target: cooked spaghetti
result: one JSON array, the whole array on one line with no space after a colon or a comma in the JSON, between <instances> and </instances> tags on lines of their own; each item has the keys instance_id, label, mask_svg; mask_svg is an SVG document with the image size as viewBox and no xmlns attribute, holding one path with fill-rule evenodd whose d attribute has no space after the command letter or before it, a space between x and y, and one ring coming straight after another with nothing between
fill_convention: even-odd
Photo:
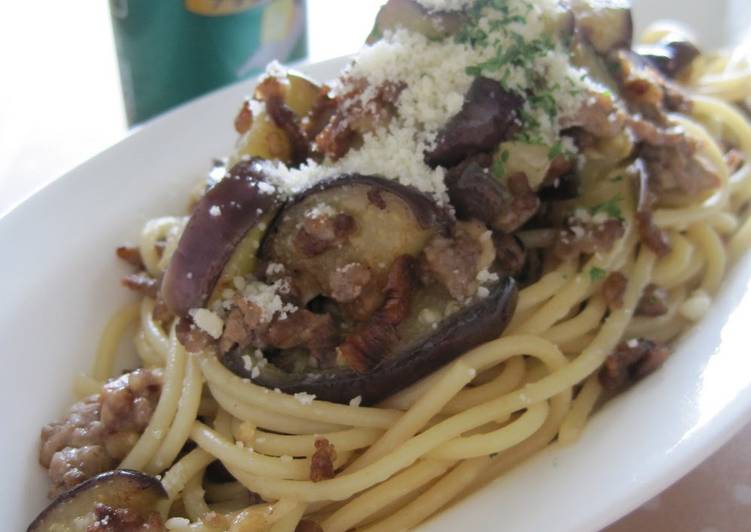
<instances>
[{"instance_id":1,"label":"cooked spaghetti","mask_svg":"<svg viewBox=\"0 0 751 532\"><path fill-rule=\"evenodd\" d=\"M65 421L45 427L40 458L52 477L54 495L109 469L129 469L160 476L166 495L143 522L155 530L400 530L412 528L554 441L574 442L599 404L662 365L676 340L709 310L728 268L751 244L751 41L730 51L703 53L676 27L655 24L632 48L630 8L614 3L502 0L389 0L382 10L368 44L331 86L322 86L298 74L271 67L234 121L240 135L235 152L201 184L188 215L149 220L136 248L119 248L119 255L140 269L124 281L144 297L116 314L104 332L92 371L75 382L81 401ZM140 370L120 376L115 373L117 346L129 340L133 322ZM85 522L96 530L124 514L100 504Z\"/></svg>"}]
</instances>

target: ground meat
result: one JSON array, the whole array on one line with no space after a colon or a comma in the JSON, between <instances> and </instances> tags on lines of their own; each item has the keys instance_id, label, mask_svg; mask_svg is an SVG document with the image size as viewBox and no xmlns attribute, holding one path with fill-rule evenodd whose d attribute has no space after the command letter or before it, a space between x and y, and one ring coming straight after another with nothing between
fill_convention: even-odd
<instances>
[{"instance_id":1,"label":"ground meat","mask_svg":"<svg viewBox=\"0 0 751 532\"><path fill-rule=\"evenodd\" d=\"M171 311L162 297L158 294L152 315L155 321L161 325L164 330L168 330L176 315Z\"/></svg>"},{"instance_id":2,"label":"ground meat","mask_svg":"<svg viewBox=\"0 0 751 532\"><path fill-rule=\"evenodd\" d=\"M109 432L121 432L140 433L146 428L158 401L162 385L162 379L161 375L149 370L137 369L105 384L100 395L100 402L101 406L100 419L105 425Z\"/></svg>"},{"instance_id":3,"label":"ground meat","mask_svg":"<svg viewBox=\"0 0 751 532\"><path fill-rule=\"evenodd\" d=\"M144 265L141 257L139 248L135 246L120 246L116 248L116 255L121 259L140 270L144 270Z\"/></svg>"},{"instance_id":4,"label":"ground meat","mask_svg":"<svg viewBox=\"0 0 751 532\"><path fill-rule=\"evenodd\" d=\"M304 218L303 225L296 234L294 244L304 255L311 257L319 255L327 250L342 244L356 231L356 221L351 215L340 213L332 217L325 215Z\"/></svg>"},{"instance_id":5,"label":"ground meat","mask_svg":"<svg viewBox=\"0 0 751 532\"><path fill-rule=\"evenodd\" d=\"M675 191L679 191L689 196L695 196L719 186L720 182L719 178L708 166L704 161L696 157L697 146L696 142L684 135L681 141L672 145L658 146L647 144L642 146L640 153L650 177L650 183L654 185L656 193Z\"/></svg>"},{"instance_id":6,"label":"ground meat","mask_svg":"<svg viewBox=\"0 0 751 532\"><path fill-rule=\"evenodd\" d=\"M396 113L395 104L404 88L404 83L385 82L377 87L369 88L367 80L363 79L355 80L349 79L346 84L351 88L346 92L336 98L336 109L333 113L328 123L315 138L315 144L318 152L333 160L337 160L346 154L349 149L361 143L363 135L374 131L380 127L386 125ZM362 96L367 89L374 96L364 103Z\"/></svg>"},{"instance_id":7,"label":"ground meat","mask_svg":"<svg viewBox=\"0 0 751 532\"><path fill-rule=\"evenodd\" d=\"M382 305L384 300L383 287L384 280L379 277L374 276L370 283L364 286L359 296L354 300L348 303L341 304L341 309L345 314L353 320L360 322L367 321Z\"/></svg>"},{"instance_id":8,"label":"ground meat","mask_svg":"<svg viewBox=\"0 0 751 532\"><path fill-rule=\"evenodd\" d=\"M525 173L516 173L508 177L506 184L506 188L510 196L509 200L505 209L499 212L493 224L493 227L506 233L510 233L516 230L533 217L539 208L540 204L540 200L535 192L530 186Z\"/></svg>"},{"instance_id":9,"label":"ground meat","mask_svg":"<svg viewBox=\"0 0 751 532\"><path fill-rule=\"evenodd\" d=\"M219 348L221 353L226 353L235 348L244 349L251 346L258 348L265 347L264 335L268 324L263 323L262 318L263 314L261 308L241 296L237 296L233 302L233 306L227 316L222 336L219 341Z\"/></svg>"},{"instance_id":10,"label":"ground meat","mask_svg":"<svg viewBox=\"0 0 751 532\"><path fill-rule=\"evenodd\" d=\"M625 113L615 105L613 98L605 94L593 92L584 97L584 102L573 116L565 116L561 118L561 129L578 128L596 137L603 138L611 138L617 135L623 130L626 119Z\"/></svg>"},{"instance_id":11,"label":"ground meat","mask_svg":"<svg viewBox=\"0 0 751 532\"><path fill-rule=\"evenodd\" d=\"M370 203L375 206L380 210L386 210L387 205L382 195L380 190L374 189L370 189L367 193L367 197Z\"/></svg>"},{"instance_id":12,"label":"ground meat","mask_svg":"<svg viewBox=\"0 0 751 532\"><path fill-rule=\"evenodd\" d=\"M73 405L65 419L49 424L42 429L39 456L40 464L48 469L51 482L50 495L54 496L61 491L66 490L99 473L112 469L130 451L148 422L158 400L162 383L161 371L156 370L146 370L140 369L105 384L101 393L87 398Z\"/></svg>"},{"instance_id":13,"label":"ground meat","mask_svg":"<svg viewBox=\"0 0 751 532\"><path fill-rule=\"evenodd\" d=\"M642 316L655 317L663 315L668 312L667 299L668 301L668 294L667 290L655 284L649 284L645 289L643 293L636 309L636 314Z\"/></svg>"},{"instance_id":14,"label":"ground meat","mask_svg":"<svg viewBox=\"0 0 751 532\"><path fill-rule=\"evenodd\" d=\"M87 527L86 532L161 532L166 530L159 514L155 512L151 512L146 515L132 509L126 508L116 508L97 502L94 511L95 521Z\"/></svg>"},{"instance_id":15,"label":"ground meat","mask_svg":"<svg viewBox=\"0 0 751 532\"><path fill-rule=\"evenodd\" d=\"M253 115L250 106L250 102L246 99L243 103L241 108L235 118L234 125L236 132L241 135L245 134L252 127L253 121Z\"/></svg>"},{"instance_id":16,"label":"ground meat","mask_svg":"<svg viewBox=\"0 0 751 532\"><path fill-rule=\"evenodd\" d=\"M668 234L653 223L651 212L646 212L642 211L637 213L636 217L641 241L655 253L658 257L662 257L669 253L671 248Z\"/></svg>"},{"instance_id":17,"label":"ground meat","mask_svg":"<svg viewBox=\"0 0 751 532\"><path fill-rule=\"evenodd\" d=\"M390 348L398 339L396 328L409 315L411 294L416 280L416 264L412 257L405 255L396 259L390 268L384 292L385 297L382 307L361 327L354 333L347 337L343 343L337 348L337 353L350 367L359 372L366 372L380 362L388 352Z\"/></svg>"},{"instance_id":18,"label":"ground meat","mask_svg":"<svg viewBox=\"0 0 751 532\"><path fill-rule=\"evenodd\" d=\"M104 447L99 445L88 445L81 447L67 447L55 453L50 463L48 473L52 485L49 493L51 497L69 489L98 474L112 469L116 464L115 460L109 455Z\"/></svg>"},{"instance_id":19,"label":"ground meat","mask_svg":"<svg viewBox=\"0 0 751 532\"><path fill-rule=\"evenodd\" d=\"M316 314L305 309L300 309L288 315L285 319L275 318L269 326L265 338L270 346L280 349L289 349L297 347L307 348L314 356L337 345L338 339L338 333L336 325L330 314Z\"/></svg>"},{"instance_id":20,"label":"ground meat","mask_svg":"<svg viewBox=\"0 0 751 532\"><path fill-rule=\"evenodd\" d=\"M331 272L329 279L330 294L333 299L341 303L348 303L353 301L361 295L365 286L371 281L371 273L368 267L360 263L355 262L346 265Z\"/></svg>"},{"instance_id":21,"label":"ground meat","mask_svg":"<svg viewBox=\"0 0 751 532\"><path fill-rule=\"evenodd\" d=\"M606 279L601 287L601 291L606 302L611 309L617 309L622 307L624 302L623 300L625 291L627 286L627 279L621 272L612 272Z\"/></svg>"},{"instance_id":22,"label":"ground meat","mask_svg":"<svg viewBox=\"0 0 751 532\"><path fill-rule=\"evenodd\" d=\"M560 230L558 237L554 245L553 252L559 259L570 259L582 254L591 254L610 250L616 241L625 234L625 229L622 221L610 218L602 223L585 223L575 218L569 218L564 228Z\"/></svg>"},{"instance_id":23,"label":"ground meat","mask_svg":"<svg viewBox=\"0 0 751 532\"><path fill-rule=\"evenodd\" d=\"M628 125L630 130L638 141L654 146L664 146L675 145L681 142L685 139L685 134L683 130L677 127L661 127L654 123L649 121L638 115L628 117Z\"/></svg>"},{"instance_id":24,"label":"ground meat","mask_svg":"<svg viewBox=\"0 0 751 532\"><path fill-rule=\"evenodd\" d=\"M209 334L196 326L190 318L182 318L177 322L176 329L176 336L182 346L189 352L194 353L209 350L215 346L215 341Z\"/></svg>"},{"instance_id":25,"label":"ground meat","mask_svg":"<svg viewBox=\"0 0 751 532\"><path fill-rule=\"evenodd\" d=\"M39 456L40 464L45 468L49 467L54 454L68 446L75 447L81 447L102 442L106 433L106 426L99 420L101 407L100 408L99 396L95 395L76 403L71 407L67 416L63 421L50 423L41 430L41 444Z\"/></svg>"},{"instance_id":26,"label":"ground meat","mask_svg":"<svg viewBox=\"0 0 751 532\"><path fill-rule=\"evenodd\" d=\"M338 100L330 96L331 90L329 86L323 85L309 113L302 120L302 125L307 138L313 140L318 136L332 119L336 111Z\"/></svg>"},{"instance_id":27,"label":"ground meat","mask_svg":"<svg viewBox=\"0 0 751 532\"><path fill-rule=\"evenodd\" d=\"M336 453L334 445L329 442L326 438L317 438L315 442L315 451L311 458L310 481L317 482L324 480L334 478L335 474L334 465L336 458Z\"/></svg>"},{"instance_id":28,"label":"ground meat","mask_svg":"<svg viewBox=\"0 0 751 532\"><path fill-rule=\"evenodd\" d=\"M323 532L322 528L317 522L307 519L302 519L298 524L294 532Z\"/></svg>"},{"instance_id":29,"label":"ground meat","mask_svg":"<svg viewBox=\"0 0 751 532\"><path fill-rule=\"evenodd\" d=\"M144 296L156 299L159 291L159 281L146 272L142 271L137 273L127 275L122 278L122 284L129 289L135 291Z\"/></svg>"},{"instance_id":30,"label":"ground meat","mask_svg":"<svg viewBox=\"0 0 751 532\"><path fill-rule=\"evenodd\" d=\"M520 240L512 235L497 232L493 234L493 241L496 253L496 263L498 273L511 276L518 276L523 270L526 260L526 252Z\"/></svg>"},{"instance_id":31,"label":"ground meat","mask_svg":"<svg viewBox=\"0 0 751 532\"><path fill-rule=\"evenodd\" d=\"M477 289L478 262L482 251L481 244L467 234L460 234L453 238L448 238L441 236L434 237L425 248L423 255L426 268L449 292L454 299L463 300L473 295Z\"/></svg>"},{"instance_id":32,"label":"ground meat","mask_svg":"<svg viewBox=\"0 0 751 532\"><path fill-rule=\"evenodd\" d=\"M730 148L725 155L725 159L731 174L732 173L735 173L738 169L742 167L745 161L745 157L743 153L736 148Z\"/></svg>"},{"instance_id":33,"label":"ground meat","mask_svg":"<svg viewBox=\"0 0 751 532\"><path fill-rule=\"evenodd\" d=\"M618 67L617 76L622 95L633 111L643 114L651 120L661 123L665 123L666 119L663 109L687 113L691 107L689 98L676 84L666 78L650 63L631 51L622 50L615 54L614 61Z\"/></svg>"},{"instance_id":34,"label":"ground meat","mask_svg":"<svg viewBox=\"0 0 751 532\"><path fill-rule=\"evenodd\" d=\"M617 391L651 373L660 367L670 354L670 350L666 345L645 339L633 339L626 342L621 342L613 353L609 355L599 373L600 382L606 390Z\"/></svg>"},{"instance_id":35,"label":"ground meat","mask_svg":"<svg viewBox=\"0 0 751 532\"><path fill-rule=\"evenodd\" d=\"M682 129L671 124L664 110L688 112L690 108L690 100L671 82L666 79L654 68L631 52L621 50L614 58L618 68L618 78L624 98L628 103L632 114L628 117L627 125L641 143L640 156L650 177L650 188L657 193L677 191L693 196L719 186L719 178L704 161L696 157L698 149L697 142L686 134Z\"/></svg>"}]
</instances>

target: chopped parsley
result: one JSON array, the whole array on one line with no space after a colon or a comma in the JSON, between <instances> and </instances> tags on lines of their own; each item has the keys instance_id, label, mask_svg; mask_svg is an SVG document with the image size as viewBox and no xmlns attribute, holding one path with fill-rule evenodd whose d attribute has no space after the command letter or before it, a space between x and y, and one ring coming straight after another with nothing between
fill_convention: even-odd
<instances>
[{"instance_id":1,"label":"chopped parsley","mask_svg":"<svg viewBox=\"0 0 751 532\"><path fill-rule=\"evenodd\" d=\"M566 75L556 81L555 76L550 76L547 66L553 54L566 50L566 43L561 42L555 31L536 30L532 33L525 30L524 25L540 26L537 17L542 16L529 0L475 0L466 12L465 23L455 36L456 41L474 48L483 49L485 60L466 67L465 72L473 77L484 76L499 81L505 90L515 93L522 97L525 103L518 116L521 127L514 138L524 143L550 146L555 140L553 136L557 131L562 98L572 98L583 92L575 78L579 74Z\"/></svg>"},{"instance_id":2,"label":"chopped parsley","mask_svg":"<svg viewBox=\"0 0 751 532\"><path fill-rule=\"evenodd\" d=\"M591 267L589 273L590 277L593 282L596 282L605 278L607 274L607 271L601 268L597 267Z\"/></svg>"},{"instance_id":3,"label":"chopped parsley","mask_svg":"<svg viewBox=\"0 0 751 532\"><path fill-rule=\"evenodd\" d=\"M509 160L510 154L507 150L503 150L500 155L494 159L492 167L492 173L495 178L502 178L505 174L505 163Z\"/></svg>"},{"instance_id":4,"label":"chopped parsley","mask_svg":"<svg viewBox=\"0 0 751 532\"><path fill-rule=\"evenodd\" d=\"M614 176L609 180L612 182L619 182L624 180L624 176L621 174Z\"/></svg>"},{"instance_id":5,"label":"chopped parsley","mask_svg":"<svg viewBox=\"0 0 751 532\"><path fill-rule=\"evenodd\" d=\"M558 141L552 146L550 148L547 155L549 160L551 161L565 152L562 141Z\"/></svg>"},{"instance_id":6,"label":"chopped parsley","mask_svg":"<svg viewBox=\"0 0 751 532\"><path fill-rule=\"evenodd\" d=\"M591 207L590 211L593 216L601 212L605 213L610 217L624 222L624 218L621 210L618 204L623 200L623 196L619 192L609 200Z\"/></svg>"}]
</instances>

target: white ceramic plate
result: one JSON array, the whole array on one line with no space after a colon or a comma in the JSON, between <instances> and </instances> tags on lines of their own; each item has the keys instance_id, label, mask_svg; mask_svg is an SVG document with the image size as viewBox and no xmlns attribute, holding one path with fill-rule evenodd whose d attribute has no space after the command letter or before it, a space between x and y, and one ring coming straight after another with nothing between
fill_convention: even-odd
<instances>
[{"instance_id":1,"label":"white ceramic plate","mask_svg":"<svg viewBox=\"0 0 751 532\"><path fill-rule=\"evenodd\" d=\"M234 140L232 117L250 84L242 84L214 93L146 125L115 146L62 177L1 219L0 332L4 370L0 375L0 402L6 410L1 442L0 510L6 530L22 530L46 503L47 479L37 463L38 433L43 424L60 416L72 401L71 380L77 372L88 370L100 332L111 313L130 297L117 280L127 269L114 258L113 247L127 240L135 240L142 224L151 217L182 213L189 190L205 172L212 157L227 153ZM576 446L550 448L424 526L425 530L440 531L500 529L517 532L596 530L622 516L681 477L720 446L751 417L751 362L747 329L751 314L751 255L735 266L709 316L688 335L664 368L610 404L595 417ZM309 75L324 80L335 76L344 61L340 59L303 68Z\"/></svg>"}]
</instances>

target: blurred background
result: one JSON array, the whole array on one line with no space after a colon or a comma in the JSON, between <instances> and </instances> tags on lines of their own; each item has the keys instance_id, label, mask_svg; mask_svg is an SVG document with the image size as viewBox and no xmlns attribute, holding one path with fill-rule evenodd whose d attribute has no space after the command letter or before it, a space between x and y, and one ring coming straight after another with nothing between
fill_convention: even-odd
<instances>
[{"instance_id":1,"label":"blurred background","mask_svg":"<svg viewBox=\"0 0 751 532\"><path fill-rule=\"evenodd\" d=\"M80 0L69 2L54 0L3 2L0 20L0 67L3 75L0 84L0 216L48 182L124 137L129 132L110 13L110 3L119 17L128 9L128 0ZM747 428L738 438L678 484L608 530L612 532L646 531L739 532L751 529L751 430ZM373 19L383 0L307 0L307 17L297 30L305 41L295 49L314 62L356 52L369 33ZM637 28L657 18L676 18L693 27L703 28L698 37L708 47L717 47L737 41L751 24L750 0L709 1L705 0L662 1L634 0ZM185 0L186 5L248 4L255 0ZM182 4L184 0L151 0L155 5ZM272 8L275 2L292 0L262 0L260 9ZM293 48L282 48L280 53L289 54ZM143 24L156 23L147 16ZM129 28L121 28L127 38ZM234 117L226 117L229 125Z\"/></svg>"}]
</instances>

